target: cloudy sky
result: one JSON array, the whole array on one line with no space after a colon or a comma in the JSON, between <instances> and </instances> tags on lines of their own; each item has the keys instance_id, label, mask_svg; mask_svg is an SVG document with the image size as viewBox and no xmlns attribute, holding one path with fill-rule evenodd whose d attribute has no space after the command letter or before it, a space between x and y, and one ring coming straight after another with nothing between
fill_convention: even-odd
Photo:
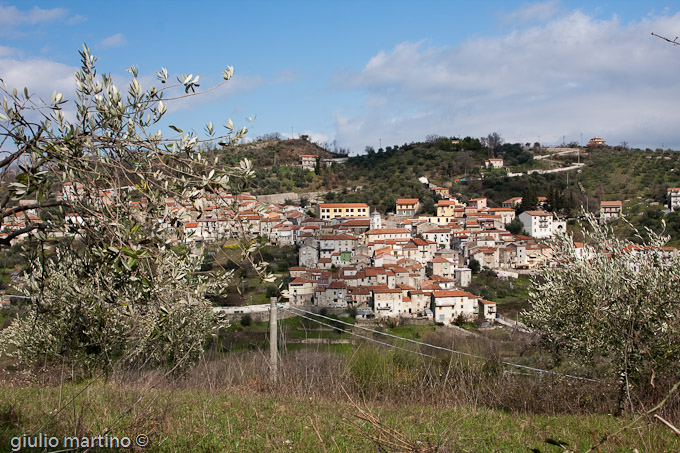
<instances>
[{"instance_id":1,"label":"cloudy sky","mask_svg":"<svg viewBox=\"0 0 680 453\"><path fill-rule=\"evenodd\" d=\"M140 1L0 2L0 77L8 84L48 98L55 89L71 97L82 43L87 43L98 60L98 71L111 73L121 86L130 80L124 68L137 64L144 87L154 82L154 73L164 66L170 74L199 74L203 89L219 82L222 70L231 64L235 69L235 78L215 91L170 106L168 123L200 132L209 120L218 125L230 118L237 124L250 126L250 137L278 131L284 136L308 134L318 141L335 142L359 154L367 145L379 147L421 140L429 134L481 137L495 131L510 142L556 144L600 136L613 146L627 141L631 146L680 149L680 48L652 36L652 32L673 39L680 34L680 3L676 1L511 1L278 1L150 2Z\"/></svg>"}]
</instances>

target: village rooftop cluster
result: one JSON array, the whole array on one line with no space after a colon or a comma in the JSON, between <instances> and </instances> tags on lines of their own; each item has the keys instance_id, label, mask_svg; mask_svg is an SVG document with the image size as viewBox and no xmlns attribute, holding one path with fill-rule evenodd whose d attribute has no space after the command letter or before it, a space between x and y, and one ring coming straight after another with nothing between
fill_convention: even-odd
<instances>
[{"instance_id":1,"label":"village rooftop cluster","mask_svg":"<svg viewBox=\"0 0 680 453\"><path fill-rule=\"evenodd\" d=\"M396 211L384 216L363 203L318 203L311 209L297 205L266 202L248 194L232 195L227 193L205 197L202 211L191 204L183 204L172 198L166 200L166 210L185 212L185 221L177 235L177 242L188 243L221 241L246 236L264 238L269 244L277 246L298 246L300 266L291 268L288 295L290 304L311 308L356 309L358 316L365 318L405 318L426 319L447 325L460 320L487 322L497 319L496 303L466 291L472 279L472 267L477 266L493 270L500 279L533 273L538 268L559 265L560 257L554 255L550 242L555 235L566 231L567 221L543 210L518 211L523 197L511 197L498 208L487 207L487 198L474 198L463 203L449 193L449 189L425 183L429 189L441 197L437 204L436 216L419 215L420 199L403 197L396 201ZM0 234L5 235L38 219L39 212L29 210L4 220ZM621 201L601 201L599 218L602 222L620 217L623 205ZM59 196L65 199L82 196L87 191L80 185L65 183ZM112 204L125 188L99 190L99 204ZM64 220L72 226L73 235L88 220L75 213L67 213ZM668 188L668 209L680 209L680 188ZM505 227L518 217L526 234L512 235ZM143 211L145 200L128 202ZM546 197L538 197L539 210L546 201ZM669 248L666 253L677 253L676 249Z\"/></svg>"}]
</instances>

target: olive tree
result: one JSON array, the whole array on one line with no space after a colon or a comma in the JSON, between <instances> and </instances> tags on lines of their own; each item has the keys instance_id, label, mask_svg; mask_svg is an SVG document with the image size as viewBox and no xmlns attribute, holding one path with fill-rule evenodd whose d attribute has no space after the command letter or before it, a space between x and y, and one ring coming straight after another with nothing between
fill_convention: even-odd
<instances>
[{"instance_id":1,"label":"olive tree","mask_svg":"<svg viewBox=\"0 0 680 453\"><path fill-rule=\"evenodd\" d=\"M620 410L644 380L653 380L661 376L677 376L680 367L677 359L680 355L680 260L676 252L663 247L668 238L650 231L638 243L617 239L610 226L597 224L591 216L584 245L577 247L570 236L560 236L554 245L554 252L563 265L557 268L545 269L533 280L534 288L530 296L532 308L523 314L529 326L539 334L543 345L557 354L568 354L587 364L597 357L610 361L613 375L620 384Z\"/></svg>"},{"instance_id":2,"label":"olive tree","mask_svg":"<svg viewBox=\"0 0 680 453\"><path fill-rule=\"evenodd\" d=\"M68 101L64 94L55 92L49 102L38 98L27 89L10 89L2 82L3 99L0 114L0 145L3 152L0 167L3 189L0 195L0 220L18 225L0 237L0 249L22 240L31 266L23 291L30 297L30 312L0 332L0 352L15 355L24 363L67 359L84 368L110 370L117 364L138 364L189 363L199 355L208 336L223 324L213 313L206 295L220 292L229 281L229 271L201 274L202 250L185 239L183 224L189 219L201 216L208 205L220 204L226 212L238 212L232 197L246 188L254 175L250 161L244 160L236 167L223 167L217 158L208 161L203 150L206 145L229 146L246 135L248 129L235 127L230 119L224 124L225 134L217 134L211 122L206 125L204 138L173 125L169 126L177 135L166 137L157 128L172 101L200 94L197 75L180 75L173 83L164 68L156 73L159 86L142 87L137 67L127 68L132 78L124 91L117 88L109 74L97 74L94 55L83 45L80 70L75 74L75 101ZM240 242L246 255L254 246L245 237ZM223 84L233 76L233 67L223 71ZM255 268L263 274L263 265Z\"/></svg>"}]
</instances>

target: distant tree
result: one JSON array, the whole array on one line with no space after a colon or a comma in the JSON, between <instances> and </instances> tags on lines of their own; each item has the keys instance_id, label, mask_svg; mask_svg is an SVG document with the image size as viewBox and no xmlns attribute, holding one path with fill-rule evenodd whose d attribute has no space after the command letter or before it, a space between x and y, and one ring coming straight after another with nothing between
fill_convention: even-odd
<instances>
[{"instance_id":1,"label":"distant tree","mask_svg":"<svg viewBox=\"0 0 680 453\"><path fill-rule=\"evenodd\" d=\"M522 234L524 230L524 226L522 222L520 221L518 217L515 217L511 222L506 225L506 230L515 235Z\"/></svg>"},{"instance_id":2,"label":"distant tree","mask_svg":"<svg viewBox=\"0 0 680 453\"><path fill-rule=\"evenodd\" d=\"M520 211L528 211L537 209L538 202L538 198L536 193L533 187L529 187L522 197L522 202L520 206Z\"/></svg>"},{"instance_id":3,"label":"distant tree","mask_svg":"<svg viewBox=\"0 0 680 453\"><path fill-rule=\"evenodd\" d=\"M479 273L481 269L481 265L478 260L474 258L470 258L468 265L474 275Z\"/></svg>"},{"instance_id":4,"label":"distant tree","mask_svg":"<svg viewBox=\"0 0 680 453\"><path fill-rule=\"evenodd\" d=\"M480 139L483 145L489 149L489 154L491 157L494 155L496 148L503 144L504 140L501 135L496 132L492 132L487 136Z\"/></svg>"}]
</instances>

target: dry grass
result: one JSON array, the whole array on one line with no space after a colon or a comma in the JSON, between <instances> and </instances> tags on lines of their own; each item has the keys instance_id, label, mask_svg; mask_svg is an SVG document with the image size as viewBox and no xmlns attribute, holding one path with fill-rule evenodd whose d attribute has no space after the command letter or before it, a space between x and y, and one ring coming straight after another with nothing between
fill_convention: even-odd
<instances>
[{"instance_id":1,"label":"dry grass","mask_svg":"<svg viewBox=\"0 0 680 453\"><path fill-rule=\"evenodd\" d=\"M269 385L267 357L262 351L241 351L210 360L204 360L182 375L162 370L119 370L107 379L75 379L58 367L33 375L32 381L5 381L0 387L0 450L5 449L11 436L40 432L58 436L69 435L87 436L107 432L131 437L141 432L150 436L153 451L376 451L376 438L390 441L381 446L387 451L409 450L438 451L512 451L533 448L551 452L547 439L563 442L574 451L586 450L606 436L621 429L633 419L609 416L617 407L616 389L606 385L545 376L507 373L497 360L478 361L442 354L433 359L363 343L344 355L323 349L304 349L282 354L278 386ZM637 448L641 451L679 451L680 442L671 430L650 415L603 444L601 452ZM427 340L498 358L509 352L493 345L438 335ZM678 423L672 411L662 413L672 423Z\"/></svg>"}]
</instances>

